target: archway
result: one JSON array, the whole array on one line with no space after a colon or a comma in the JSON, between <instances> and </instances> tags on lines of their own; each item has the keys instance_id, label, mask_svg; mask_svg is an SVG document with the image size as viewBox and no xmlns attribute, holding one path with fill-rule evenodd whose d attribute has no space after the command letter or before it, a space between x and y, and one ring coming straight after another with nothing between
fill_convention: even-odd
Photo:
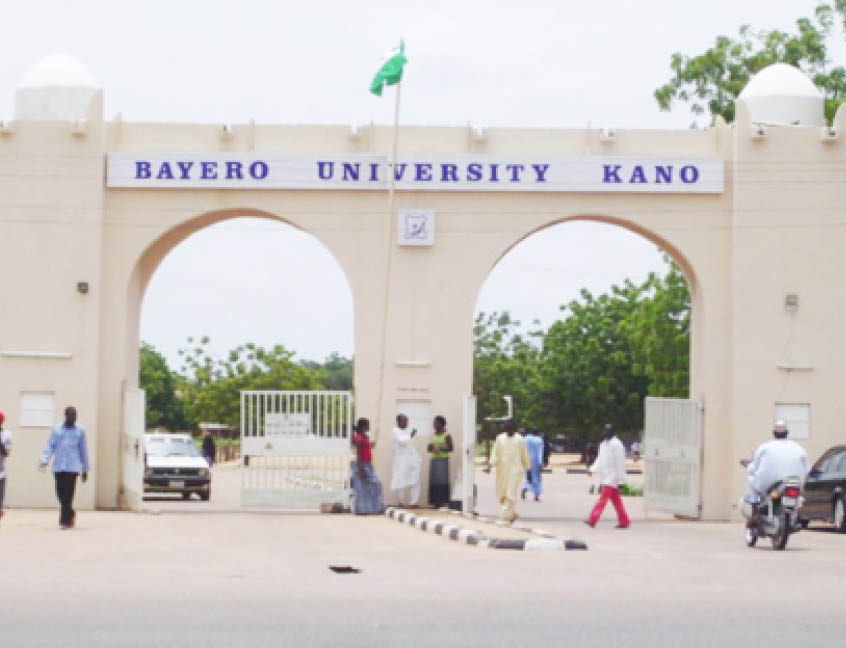
<instances>
[{"instance_id":1,"label":"archway","mask_svg":"<svg viewBox=\"0 0 846 648\"><path fill-rule=\"evenodd\" d=\"M233 210L200 215L163 234L146 248L133 269L128 291L126 386L130 391L139 381L139 342L151 343L140 350L147 361L152 358L179 382L172 399L181 409L182 423L159 419L169 431L213 430L229 451L219 455L230 460L209 472L216 487L198 486L197 494L205 499L211 492L211 509L239 507L239 455L241 390L352 390L353 297L345 271L328 249L314 236L277 217L262 212ZM145 502L158 508L184 508L177 498L191 499L192 490L175 490L176 501L167 488L184 482L157 478L146 483ZM147 391L148 429L156 425L150 400L153 383L141 384ZM167 326L182 330L182 339L160 339ZM207 309L202 300L218 302L218 309ZM169 321L155 325L156 311ZM191 347L177 357L175 345ZM140 336L145 316L149 335ZM177 310L188 310L190 317L178 317ZM221 322L216 325L208 320L216 316Z\"/></svg>"},{"instance_id":2,"label":"archway","mask_svg":"<svg viewBox=\"0 0 846 648\"><path fill-rule=\"evenodd\" d=\"M531 230L507 247L495 262L478 295L474 332L474 392L478 400L478 420L484 447L500 429L500 421L511 410L518 427L539 428L545 440L548 476L547 492L556 506L549 519L560 519L562 489L582 494L588 489L583 476L576 486L562 475L584 471L585 455L600 442L603 422L613 422L626 446L642 439L645 395L685 399L698 392L697 313L701 311L702 296L691 264L675 245L648 229L622 218L590 214L558 219ZM480 474L480 512L497 514L490 479ZM576 512L568 515L585 517L587 510L577 496ZM641 488L640 463L630 480ZM538 307L543 300L556 299L545 310ZM512 398L513 409L500 398L506 394ZM510 284L503 275L519 275ZM534 509L527 503L525 513L532 516ZM543 506L534 513L544 520ZM697 464L696 495L699 489L699 468ZM539 294L541 299L529 299L526 294Z\"/></svg>"}]
</instances>

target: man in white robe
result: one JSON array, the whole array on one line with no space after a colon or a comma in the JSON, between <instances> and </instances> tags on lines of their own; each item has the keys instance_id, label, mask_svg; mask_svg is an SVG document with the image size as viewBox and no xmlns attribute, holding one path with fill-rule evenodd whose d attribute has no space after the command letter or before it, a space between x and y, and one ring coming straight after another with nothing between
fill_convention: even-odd
<instances>
[{"instance_id":1,"label":"man in white robe","mask_svg":"<svg viewBox=\"0 0 846 648\"><path fill-rule=\"evenodd\" d=\"M416 429L408 430L408 418L403 414L399 414L396 419L397 425L392 431L393 451L393 460L391 489L397 502L402 506L415 507L419 500L421 465L421 457L412 443L417 431Z\"/></svg>"},{"instance_id":2,"label":"man in white robe","mask_svg":"<svg viewBox=\"0 0 846 648\"><path fill-rule=\"evenodd\" d=\"M507 522L512 522L518 518L515 507L520 488L530 463L524 439L520 434L516 433L513 421L506 421L504 425L504 432L497 436L492 454L492 463L496 468L496 492L500 507L500 519Z\"/></svg>"}]
</instances>

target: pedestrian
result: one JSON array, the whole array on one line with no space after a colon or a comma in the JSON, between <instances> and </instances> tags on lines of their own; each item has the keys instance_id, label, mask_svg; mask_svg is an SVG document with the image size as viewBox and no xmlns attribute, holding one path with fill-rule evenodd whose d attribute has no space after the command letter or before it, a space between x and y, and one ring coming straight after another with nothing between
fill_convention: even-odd
<instances>
[{"instance_id":1,"label":"pedestrian","mask_svg":"<svg viewBox=\"0 0 846 648\"><path fill-rule=\"evenodd\" d=\"M526 471L530 466L526 445L522 436L516 433L516 429L513 421L506 421L503 427L504 431L497 436L492 455L492 462L496 468L496 492L500 507L500 519L507 522L512 522L518 518L515 508L518 492Z\"/></svg>"},{"instance_id":2,"label":"pedestrian","mask_svg":"<svg viewBox=\"0 0 846 648\"><path fill-rule=\"evenodd\" d=\"M438 414L434 419L433 424L434 430L432 438L427 447L431 457L429 475L429 504L436 508L449 505L450 497L449 474L449 455L453 450L453 440L446 430L446 418Z\"/></svg>"},{"instance_id":3,"label":"pedestrian","mask_svg":"<svg viewBox=\"0 0 846 648\"><path fill-rule=\"evenodd\" d=\"M622 502L619 491L620 484L625 482L626 478L625 459L626 452L623 444L615 435L613 425L609 423L604 426L604 439L600 444L597 458L588 470L589 477L598 471L600 488L600 497L585 523L594 528L610 498L619 519L616 528L623 529L630 527L630 521Z\"/></svg>"},{"instance_id":4,"label":"pedestrian","mask_svg":"<svg viewBox=\"0 0 846 648\"><path fill-rule=\"evenodd\" d=\"M534 494L534 498L536 502L540 502L541 486L541 472L543 464L544 444L536 428L528 428L525 442L530 464L527 474L527 478L523 485L521 495L524 500L528 489Z\"/></svg>"},{"instance_id":5,"label":"pedestrian","mask_svg":"<svg viewBox=\"0 0 846 648\"><path fill-rule=\"evenodd\" d=\"M353 512L358 515L377 514L384 512L382 486L376 475L372 465L372 449L375 445L369 438L368 434L370 425L367 418L359 418L354 428L352 442L356 449L356 460L351 473L351 486L354 494L353 505Z\"/></svg>"},{"instance_id":6,"label":"pedestrian","mask_svg":"<svg viewBox=\"0 0 846 648\"><path fill-rule=\"evenodd\" d=\"M5 461L11 452L12 438L12 432L3 426L5 419L4 413L0 412L0 519L4 514L4 499L6 482Z\"/></svg>"},{"instance_id":7,"label":"pedestrian","mask_svg":"<svg viewBox=\"0 0 846 648\"><path fill-rule=\"evenodd\" d=\"M421 467L421 457L412 442L417 433L417 429L408 430L408 419L406 415L400 413L396 418L397 426L392 430L393 452L393 459L391 488L398 503L402 506L416 508L419 500Z\"/></svg>"},{"instance_id":8,"label":"pedestrian","mask_svg":"<svg viewBox=\"0 0 846 648\"><path fill-rule=\"evenodd\" d=\"M210 468L213 466L216 456L216 445L213 437L210 431L206 430L205 434L202 441L202 449L203 455L207 462Z\"/></svg>"},{"instance_id":9,"label":"pedestrian","mask_svg":"<svg viewBox=\"0 0 846 648\"><path fill-rule=\"evenodd\" d=\"M548 467L550 458L551 450L551 443L549 439L549 435L547 433L543 433L541 436L543 444L543 466L544 468Z\"/></svg>"},{"instance_id":10,"label":"pedestrian","mask_svg":"<svg viewBox=\"0 0 846 648\"><path fill-rule=\"evenodd\" d=\"M52 469L54 475L56 492L60 505L60 513L59 524L62 529L71 529L76 523L76 513L73 508L73 501L77 477L80 476L82 483L86 482L89 469L85 430L76 424L77 412L76 407L70 406L64 410L65 421L53 428L40 460L40 469L44 471L52 456L53 460Z\"/></svg>"}]
</instances>

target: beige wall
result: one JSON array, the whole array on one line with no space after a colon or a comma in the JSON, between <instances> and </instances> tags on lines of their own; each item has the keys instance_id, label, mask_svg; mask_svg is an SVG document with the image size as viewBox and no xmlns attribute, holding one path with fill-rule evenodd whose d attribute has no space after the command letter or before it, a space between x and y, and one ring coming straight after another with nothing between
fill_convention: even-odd
<instances>
[{"instance_id":1,"label":"beige wall","mask_svg":"<svg viewBox=\"0 0 846 648\"><path fill-rule=\"evenodd\" d=\"M169 251L191 233L228 217L253 215L282 220L313 234L330 250L346 273L354 299L356 409L373 420L377 434L386 441L398 400L429 400L433 412L445 415L456 438L460 439L461 402L472 389L472 322L477 296L491 268L508 250L531 233L567 219L603 220L628 228L663 246L684 268L692 288L694 307L690 393L705 405L703 517L729 518L743 482L735 461L767 437L774 401L812 402L812 439L806 444L813 456L836 440L845 346L839 339L846 298L835 284L842 272L843 229L835 227L845 191L835 178L842 167L843 143L821 143L817 129L773 128L764 141L752 140L742 113L737 128L718 126L707 131L623 131L610 144L591 131L493 129L483 141L469 137L466 128L404 127L399 140L406 152L713 157L726 161L726 189L722 195L677 195L399 192L395 207L423 207L437 210L437 244L429 249L388 246L390 219L385 195L377 192L105 189L103 178L104 154L122 151L270 151L294 153L389 151L391 129L368 126L354 139L344 126L236 126L230 139L221 139L217 125L103 123L99 100L92 108L85 135L72 135L69 125L53 122L15 122L11 134L0 135L0 301L8 315L0 319L0 350L67 352L69 359L0 357L0 405L16 435L15 459L9 462L9 505L52 505L51 482L33 471L47 429L17 430L19 391L55 390L58 405L77 404L94 459L94 479L81 489L80 506L118 506L122 387L137 382L139 314L147 281ZM377 443L376 464L383 481L389 481L390 443ZM800 293L800 311L790 315L783 309L784 292ZM786 372L775 368L782 361L813 365L812 371ZM380 345L386 289L389 303L384 353ZM74 288L78 280L90 281L91 293L81 296ZM384 363L384 390L379 403L380 366Z\"/></svg>"}]
</instances>

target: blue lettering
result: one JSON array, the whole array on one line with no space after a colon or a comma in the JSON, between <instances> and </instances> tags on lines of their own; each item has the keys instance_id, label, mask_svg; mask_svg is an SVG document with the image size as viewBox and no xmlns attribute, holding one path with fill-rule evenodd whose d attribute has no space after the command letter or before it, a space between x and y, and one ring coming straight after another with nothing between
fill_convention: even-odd
<instances>
[{"instance_id":1,"label":"blue lettering","mask_svg":"<svg viewBox=\"0 0 846 648\"><path fill-rule=\"evenodd\" d=\"M532 167L536 174L537 178L537 182L546 182L546 177L545 177L550 165L548 164L533 164Z\"/></svg>"},{"instance_id":2,"label":"blue lettering","mask_svg":"<svg viewBox=\"0 0 846 648\"><path fill-rule=\"evenodd\" d=\"M672 173L673 167L672 165L666 166L656 165L656 184L668 183L672 185Z\"/></svg>"},{"instance_id":3,"label":"blue lettering","mask_svg":"<svg viewBox=\"0 0 846 648\"><path fill-rule=\"evenodd\" d=\"M498 182L498 164L490 164L490 171L491 169L490 180L492 182Z\"/></svg>"},{"instance_id":4,"label":"blue lettering","mask_svg":"<svg viewBox=\"0 0 846 648\"><path fill-rule=\"evenodd\" d=\"M146 161L136 161L135 164L136 168L135 179L149 179L151 176L151 166L150 162Z\"/></svg>"},{"instance_id":5,"label":"blue lettering","mask_svg":"<svg viewBox=\"0 0 846 648\"><path fill-rule=\"evenodd\" d=\"M511 171L511 182L519 182L520 180L519 174L525 169L524 165L520 164L510 164L505 166L507 170Z\"/></svg>"},{"instance_id":6,"label":"blue lettering","mask_svg":"<svg viewBox=\"0 0 846 648\"><path fill-rule=\"evenodd\" d=\"M204 161L200 163L201 167L201 179L205 180L208 179L217 179L217 170L216 172L217 163L209 161Z\"/></svg>"},{"instance_id":7,"label":"blue lettering","mask_svg":"<svg viewBox=\"0 0 846 648\"><path fill-rule=\"evenodd\" d=\"M699 178L699 171L697 167L692 165L688 165L681 168L680 173L680 177L683 183L689 184L697 182Z\"/></svg>"},{"instance_id":8,"label":"blue lettering","mask_svg":"<svg viewBox=\"0 0 846 648\"><path fill-rule=\"evenodd\" d=\"M173 179L173 175L170 164L169 162L165 161L160 166L159 171L157 175L157 179Z\"/></svg>"},{"instance_id":9,"label":"blue lettering","mask_svg":"<svg viewBox=\"0 0 846 648\"><path fill-rule=\"evenodd\" d=\"M636 165L633 170L631 177L628 184L641 183L647 183L647 182L642 165Z\"/></svg>"},{"instance_id":10,"label":"blue lettering","mask_svg":"<svg viewBox=\"0 0 846 648\"><path fill-rule=\"evenodd\" d=\"M343 163L343 176L342 180L344 181L351 180L358 181L360 172L360 163Z\"/></svg>"},{"instance_id":11,"label":"blue lettering","mask_svg":"<svg viewBox=\"0 0 846 648\"><path fill-rule=\"evenodd\" d=\"M457 165L453 164L441 164L441 178L442 182L458 182L458 178L457 173L458 169Z\"/></svg>"},{"instance_id":12,"label":"blue lettering","mask_svg":"<svg viewBox=\"0 0 846 648\"><path fill-rule=\"evenodd\" d=\"M399 181L402 180L405 171L408 163L401 163L395 165L394 171L395 181Z\"/></svg>"},{"instance_id":13,"label":"blue lettering","mask_svg":"<svg viewBox=\"0 0 846 648\"><path fill-rule=\"evenodd\" d=\"M482 180L482 164L478 163L472 163L468 165L467 174L467 180L473 182Z\"/></svg>"},{"instance_id":14,"label":"blue lettering","mask_svg":"<svg viewBox=\"0 0 846 648\"><path fill-rule=\"evenodd\" d=\"M370 163L370 176L369 181L378 181L378 175L379 163Z\"/></svg>"},{"instance_id":15,"label":"blue lettering","mask_svg":"<svg viewBox=\"0 0 846 648\"><path fill-rule=\"evenodd\" d=\"M326 161L317 161L318 169L318 175L319 179L326 180L330 180L333 176L334 162Z\"/></svg>"},{"instance_id":16,"label":"blue lettering","mask_svg":"<svg viewBox=\"0 0 846 648\"><path fill-rule=\"evenodd\" d=\"M226 166L226 180L232 179L243 180L242 170L242 166L241 162L235 161L227 161Z\"/></svg>"},{"instance_id":17,"label":"blue lettering","mask_svg":"<svg viewBox=\"0 0 846 648\"><path fill-rule=\"evenodd\" d=\"M180 170L181 174L180 179L188 180L190 177L189 172L194 163L192 162L182 162L178 161L177 164Z\"/></svg>"},{"instance_id":18,"label":"blue lettering","mask_svg":"<svg viewBox=\"0 0 846 648\"><path fill-rule=\"evenodd\" d=\"M619 173L622 165L609 165L605 164L607 165L603 165L604 174L603 179L603 183L622 183Z\"/></svg>"},{"instance_id":19,"label":"blue lettering","mask_svg":"<svg viewBox=\"0 0 846 648\"><path fill-rule=\"evenodd\" d=\"M269 171L268 166L265 162L261 161L256 161L251 164L249 168L249 172L250 176L254 179L259 180L263 179L267 177Z\"/></svg>"},{"instance_id":20,"label":"blue lettering","mask_svg":"<svg viewBox=\"0 0 846 648\"><path fill-rule=\"evenodd\" d=\"M432 164L428 163L415 163L416 172L415 181L431 181L432 177L431 173L432 169Z\"/></svg>"}]
</instances>

